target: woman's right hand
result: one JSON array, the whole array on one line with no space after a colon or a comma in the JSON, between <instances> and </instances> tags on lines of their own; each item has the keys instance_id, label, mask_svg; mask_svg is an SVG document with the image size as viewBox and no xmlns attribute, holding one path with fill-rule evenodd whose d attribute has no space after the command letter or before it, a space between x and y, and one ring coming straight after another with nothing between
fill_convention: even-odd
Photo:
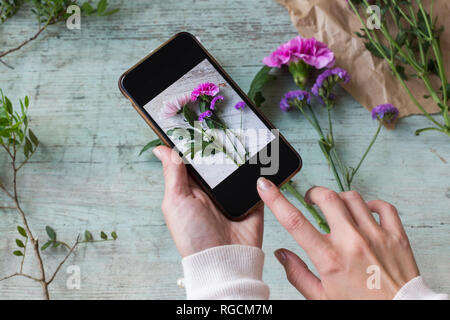
<instances>
[{"instance_id":1,"label":"woman's right hand","mask_svg":"<svg viewBox=\"0 0 450 320\"><path fill-rule=\"evenodd\" d=\"M294 253L286 249L279 249L274 253L285 269L289 282L295 287L308 299L392 299L401 287L410 280L418 276L419 272L407 237L395 207L385 201L377 200L366 203L358 192L353 191L338 193L323 187L315 187L309 190L305 198L311 204L317 205L322 211L330 225L331 233L326 235L319 233L296 207L287 200L273 183L262 177L258 181L258 191L262 199L271 210L284 228L290 233L310 258L319 273L318 277L311 272L305 263ZM380 224L373 217L372 212L378 213Z\"/></svg>"}]
</instances>

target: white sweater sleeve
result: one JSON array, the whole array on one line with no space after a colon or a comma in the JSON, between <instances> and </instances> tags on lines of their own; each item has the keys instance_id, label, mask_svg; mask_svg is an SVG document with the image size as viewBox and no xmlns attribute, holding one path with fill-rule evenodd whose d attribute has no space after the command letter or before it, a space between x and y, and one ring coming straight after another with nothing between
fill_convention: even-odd
<instances>
[{"instance_id":1,"label":"white sweater sleeve","mask_svg":"<svg viewBox=\"0 0 450 320\"><path fill-rule=\"evenodd\" d=\"M239 245L228 245L208 249L189 256L182 259L182 263L184 274L184 284L186 291L187 299L203 299L207 300L218 299L237 299L260 300L269 298L269 288L262 280L262 275L264 260L264 254L262 250L255 247Z\"/></svg>"},{"instance_id":2,"label":"white sweater sleeve","mask_svg":"<svg viewBox=\"0 0 450 320\"><path fill-rule=\"evenodd\" d=\"M262 273L264 261L264 254L261 249L254 247L238 245L229 245L211 248L184 258L182 262L184 273L184 284L187 295L187 299L203 299L207 300L218 299L235 299L260 300L269 298L269 288L262 280ZM445 294L438 294L432 291L425 283L422 277L418 276L407 283L401 288L395 296L393 300L411 300L415 299L420 300L442 300L449 299L449 295Z\"/></svg>"},{"instance_id":3,"label":"white sweater sleeve","mask_svg":"<svg viewBox=\"0 0 450 320\"><path fill-rule=\"evenodd\" d=\"M424 280L421 276L412 279L403 286L397 293L394 298L394 300L448 300L450 299L449 295L445 294L439 294L432 291L426 284Z\"/></svg>"}]
</instances>

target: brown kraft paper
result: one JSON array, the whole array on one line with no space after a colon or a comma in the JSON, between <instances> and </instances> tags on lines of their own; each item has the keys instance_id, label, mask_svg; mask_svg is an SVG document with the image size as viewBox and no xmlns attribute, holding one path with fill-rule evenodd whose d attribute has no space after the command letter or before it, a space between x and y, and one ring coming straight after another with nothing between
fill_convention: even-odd
<instances>
[{"instance_id":1,"label":"brown kraft paper","mask_svg":"<svg viewBox=\"0 0 450 320\"><path fill-rule=\"evenodd\" d=\"M360 22L345 0L275 0L287 8L294 25L302 36L307 38L314 37L318 40L326 43L335 54L336 58L336 65L347 70L351 77L351 81L347 84L342 85L359 103L369 110L380 104L392 102L400 111L399 117L404 117L413 114L421 114L421 112L412 101L398 79L392 73L387 63L382 59L375 57L365 48L363 40L356 36L355 32L361 29ZM441 43L447 76L449 74L450 36L450 19L445 19L450 10L450 0L435 0L433 11L438 16L438 25L444 25L445 29L441 36ZM436 113L440 110L433 100L424 98L428 93L422 81L416 78L409 78L406 83L420 104L430 113ZM432 74L433 88L440 88L440 80Z\"/></svg>"}]
</instances>

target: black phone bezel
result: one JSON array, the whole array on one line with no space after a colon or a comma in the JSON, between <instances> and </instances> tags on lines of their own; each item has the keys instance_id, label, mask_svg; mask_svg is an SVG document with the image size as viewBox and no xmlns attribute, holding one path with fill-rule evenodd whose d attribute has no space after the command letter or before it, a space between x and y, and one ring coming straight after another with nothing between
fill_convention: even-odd
<instances>
[{"instance_id":1,"label":"black phone bezel","mask_svg":"<svg viewBox=\"0 0 450 320\"><path fill-rule=\"evenodd\" d=\"M133 106L165 144L173 148L174 144L147 112L144 108L146 104L206 58L269 129L275 129L268 119L262 114L247 96L192 34L186 32L182 32L177 34L148 55L122 75L119 80L119 87L121 91L131 102ZM204 189L223 213L230 219L238 220L243 218L261 201L256 189L256 182L260 175L262 165L258 160L258 164L252 164L246 163L239 168L214 188L210 188L201 176L190 164L186 164L189 173ZM302 168L302 161L300 156L297 152L285 139L282 135L278 133L277 137L279 144L279 169L276 175L265 176L278 186L286 182ZM259 152L270 153L272 142Z\"/></svg>"}]
</instances>

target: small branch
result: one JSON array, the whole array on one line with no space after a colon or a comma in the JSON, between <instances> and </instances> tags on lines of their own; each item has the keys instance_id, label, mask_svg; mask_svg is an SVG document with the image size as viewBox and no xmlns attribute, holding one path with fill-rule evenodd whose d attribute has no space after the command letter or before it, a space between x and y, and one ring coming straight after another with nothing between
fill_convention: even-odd
<instances>
[{"instance_id":1,"label":"small branch","mask_svg":"<svg viewBox=\"0 0 450 320\"><path fill-rule=\"evenodd\" d=\"M16 208L16 207L2 206L4 207L0 207L0 209L7 210L15 210Z\"/></svg>"},{"instance_id":2,"label":"small branch","mask_svg":"<svg viewBox=\"0 0 450 320\"><path fill-rule=\"evenodd\" d=\"M23 273L23 267L25 259L27 245L28 241L28 236L25 241L24 250L20 266L20 273Z\"/></svg>"},{"instance_id":3,"label":"small branch","mask_svg":"<svg viewBox=\"0 0 450 320\"><path fill-rule=\"evenodd\" d=\"M35 281L38 282L42 281L41 280L27 274L21 272L19 273L15 273L9 276L3 277L5 278L0 278L0 281L3 281L17 276L21 276Z\"/></svg>"},{"instance_id":4,"label":"small branch","mask_svg":"<svg viewBox=\"0 0 450 320\"><path fill-rule=\"evenodd\" d=\"M14 67L13 67L5 62L1 59L0 58L0 63L1 63L7 67L12 70L14 70Z\"/></svg>"},{"instance_id":5,"label":"small branch","mask_svg":"<svg viewBox=\"0 0 450 320\"><path fill-rule=\"evenodd\" d=\"M37 145L35 148L29 155L19 166L17 169L18 172L29 160L33 155L37 149Z\"/></svg>"},{"instance_id":6,"label":"small branch","mask_svg":"<svg viewBox=\"0 0 450 320\"><path fill-rule=\"evenodd\" d=\"M30 42L36 39L48 26L50 22L50 20L48 20L46 24L40 28L36 34L16 47L0 53L0 58L1 58L11 53L19 50L24 46Z\"/></svg>"},{"instance_id":7,"label":"small branch","mask_svg":"<svg viewBox=\"0 0 450 320\"><path fill-rule=\"evenodd\" d=\"M62 266L66 261L72 253L79 243L79 236L77 236L77 238L74 244L64 258L57 267L55 271L51 277L46 283L48 285L53 281L59 271Z\"/></svg>"}]
</instances>

